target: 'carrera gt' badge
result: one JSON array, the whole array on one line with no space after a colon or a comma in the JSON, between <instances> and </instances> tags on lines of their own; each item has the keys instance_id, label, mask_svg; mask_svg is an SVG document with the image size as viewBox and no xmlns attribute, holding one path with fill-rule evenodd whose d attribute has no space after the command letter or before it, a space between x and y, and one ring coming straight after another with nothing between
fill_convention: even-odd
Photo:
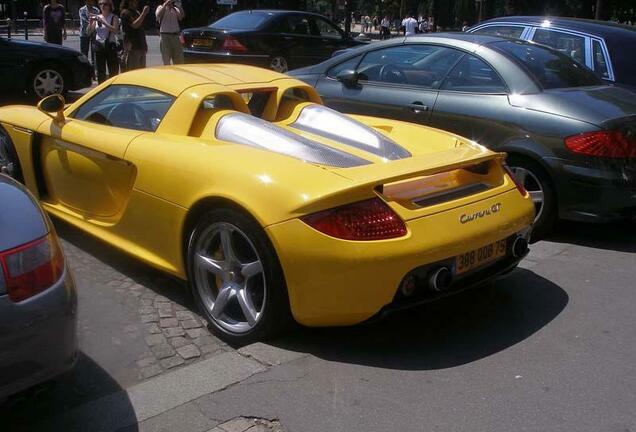
<instances>
[{"instance_id":1,"label":"'carrera gt' badge","mask_svg":"<svg viewBox=\"0 0 636 432\"><path fill-rule=\"evenodd\" d=\"M485 217L495 213L499 212L501 208L501 203L496 203L489 208L476 212L472 214L462 214L459 219L462 224L473 221L477 219Z\"/></svg>"}]
</instances>

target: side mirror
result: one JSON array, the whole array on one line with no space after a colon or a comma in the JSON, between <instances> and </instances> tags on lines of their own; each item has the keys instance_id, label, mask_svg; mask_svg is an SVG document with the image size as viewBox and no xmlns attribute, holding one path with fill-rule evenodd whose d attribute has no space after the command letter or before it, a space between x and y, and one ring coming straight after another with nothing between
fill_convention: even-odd
<instances>
[{"instance_id":1,"label":"side mirror","mask_svg":"<svg viewBox=\"0 0 636 432\"><path fill-rule=\"evenodd\" d=\"M55 95L50 95L44 98L39 102L37 106L39 110L50 116L59 122L64 122L64 116L63 111L65 107L65 101L64 97L58 94L53 94Z\"/></svg>"},{"instance_id":2,"label":"side mirror","mask_svg":"<svg viewBox=\"0 0 636 432\"><path fill-rule=\"evenodd\" d=\"M356 87L359 85L358 82L359 77L357 72L353 70L347 69L341 71L336 75L336 79L340 82L347 87Z\"/></svg>"}]
</instances>

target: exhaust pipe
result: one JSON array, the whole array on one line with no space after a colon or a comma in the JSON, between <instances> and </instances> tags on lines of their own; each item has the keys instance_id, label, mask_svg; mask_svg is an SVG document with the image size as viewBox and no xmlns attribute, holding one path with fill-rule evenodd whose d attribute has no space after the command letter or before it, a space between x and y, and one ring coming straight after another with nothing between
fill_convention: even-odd
<instances>
[{"instance_id":1,"label":"exhaust pipe","mask_svg":"<svg viewBox=\"0 0 636 432\"><path fill-rule=\"evenodd\" d=\"M518 258L519 258L523 257L528 250L528 241L523 237L518 236L520 237L515 238L515 239L512 246L512 253L513 257Z\"/></svg>"},{"instance_id":2,"label":"exhaust pipe","mask_svg":"<svg viewBox=\"0 0 636 432\"><path fill-rule=\"evenodd\" d=\"M433 271L429 279L429 288L433 291L440 292L450 287L452 280L452 273L448 267L441 267Z\"/></svg>"}]
</instances>

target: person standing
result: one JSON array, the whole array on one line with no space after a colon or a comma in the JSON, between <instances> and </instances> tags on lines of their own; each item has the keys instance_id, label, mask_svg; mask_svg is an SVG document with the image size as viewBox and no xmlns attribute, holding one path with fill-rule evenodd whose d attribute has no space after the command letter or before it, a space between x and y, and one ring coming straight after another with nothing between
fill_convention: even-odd
<instances>
[{"instance_id":1,"label":"person standing","mask_svg":"<svg viewBox=\"0 0 636 432\"><path fill-rule=\"evenodd\" d=\"M94 0L86 0L84 5L79 10L79 18L80 22L79 26L80 40L80 51L87 57L91 58L91 63L95 68L94 50L90 48L92 44L93 35L89 33L90 17L100 14L100 10L94 6ZM91 56L89 57L89 51L90 49Z\"/></svg>"},{"instance_id":2,"label":"person standing","mask_svg":"<svg viewBox=\"0 0 636 432\"><path fill-rule=\"evenodd\" d=\"M402 22L402 28L403 26L405 32L405 36L408 36L413 35L416 33L416 29L418 25L418 24L417 20L413 17L413 14L409 14Z\"/></svg>"},{"instance_id":3,"label":"person standing","mask_svg":"<svg viewBox=\"0 0 636 432\"><path fill-rule=\"evenodd\" d=\"M180 30L179 22L185 15L180 1L176 0L166 0L156 8L156 18L160 27L160 49L164 65L176 64L181 64L184 62L183 51L179 36Z\"/></svg>"},{"instance_id":4,"label":"person standing","mask_svg":"<svg viewBox=\"0 0 636 432\"><path fill-rule=\"evenodd\" d=\"M93 49L95 54L98 84L104 82L107 76L106 69L108 69L108 78L113 77L119 73L119 62L117 54L117 41L116 36L119 31L120 25L119 19L113 12L113 5L111 0L99 0L100 14L90 17L89 32L95 34L93 42Z\"/></svg>"},{"instance_id":5,"label":"person standing","mask_svg":"<svg viewBox=\"0 0 636 432\"><path fill-rule=\"evenodd\" d=\"M389 39L390 37L390 22L389 17L385 15L380 24L381 32L381 39Z\"/></svg>"},{"instance_id":6,"label":"person standing","mask_svg":"<svg viewBox=\"0 0 636 432\"><path fill-rule=\"evenodd\" d=\"M463 21L462 27L461 31L464 32L466 32L468 30L469 26L467 21Z\"/></svg>"},{"instance_id":7,"label":"person standing","mask_svg":"<svg viewBox=\"0 0 636 432\"><path fill-rule=\"evenodd\" d=\"M141 14L138 10L138 0L122 0L120 5L122 25L124 37L124 52L123 63L125 70L131 70L141 68L145 68L146 64L147 43L143 26L144 21L150 9L147 5L142 9Z\"/></svg>"},{"instance_id":8,"label":"person standing","mask_svg":"<svg viewBox=\"0 0 636 432\"><path fill-rule=\"evenodd\" d=\"M66 39L65 16L65 8L55 0L50 0L50 3L44 6L43 11L44 40L49 43L62 45L64 39Z\"/></svg>"}]
</instances>

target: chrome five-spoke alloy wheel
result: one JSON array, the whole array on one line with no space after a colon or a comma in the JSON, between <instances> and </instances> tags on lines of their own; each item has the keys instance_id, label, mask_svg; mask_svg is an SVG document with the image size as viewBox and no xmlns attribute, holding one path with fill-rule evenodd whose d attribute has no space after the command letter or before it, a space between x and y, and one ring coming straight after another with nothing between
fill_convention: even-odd
<instances>
[{"instance_id":1,"label":"chrome five-spoke alloy wheel","mask_svg":"<svg viewBox=\"0 0 636 432\"><path fill-rule=\"evenodd\" d=\"M280 73L284 73L288 71L288 66L287 62L285 58L281 56L276 56L271 59L270 66L270 68L275 71Z\"/></svg>"},{"instance_id":2,"label":"chrome five-spoke alloy wheel","mask_svg":"<svg viewBox=\"0 0 636 432\"><path fill-rule=\"evenodd\" d=\"M33 88L35 95L41 98L54 94L62 94L64 87L64 79L60 72L52 69L45 69L38 72L33 79Z\"/></svg>"},{"instance_id":3,"label":"chrome five-spoke alloy wheel","mask_svg":"<svg viewBox=\"0 0 636 432\"><path fill-rule=\"evenodd\" d=\"M255 327L263 315L267 292L267 287L262 262L254 245L245 233L235 225L225 222L215 222L205 229L197 239L194 246L193 269L196 287L204 307L216 325L230 333L241 334L248 332Z\"/></svg>"},{"instance_id":4,"label":"chrome five-spoke alloy wheel","mask_svg":"<svg viewBox=\"0 0 636 432\"><path fill-rule=\"evenodd\" d=\"M523 185L528 192L535 206L535 222L540 219L541 216L544 209L545 192L540 181L537 176L527 169L522 167L517 167L511 166L510 169L515 176L518 182Z\"/></svg>"},{"instance_id":5,"label":"chrome five-spoke alloy wheel","mask_svg":"<svg viewBox=\"0 0 636 432\"><path fill-rule=\"evenodd\" d=\"M10 177L15 178L17 173L16 172L16 167L17 161L14 160L12 151L11 150L11 144L7 136L4 135L4 133L0 132L0 173L7 175Z\"/></svg>"}]
</instances>

